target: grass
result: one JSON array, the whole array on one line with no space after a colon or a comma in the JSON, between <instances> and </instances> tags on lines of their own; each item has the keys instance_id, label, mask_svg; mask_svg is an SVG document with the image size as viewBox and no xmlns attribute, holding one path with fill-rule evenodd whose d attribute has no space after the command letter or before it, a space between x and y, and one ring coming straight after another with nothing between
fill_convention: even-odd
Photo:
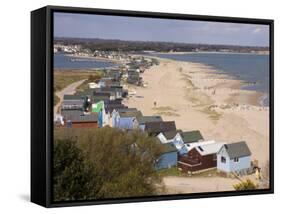
<instances>
[{"instance_id":1,"label":"grass","mask_svg":"<svg viewBox=\"0 0 281 214\"><path fill-rule=\"evenodd\" d=\"M170 176L183 176L181 177L187 176L187 174L180 171L179 171L177 167L172 167L168 169L161 169L156 171L156 173L159 174L157 175L161 177Z\"/></svg>"},{"instance_id":2,"label":"grass","mask_svg":"<svg viewBox=\"0 0 281 214\"><path fill-rule=\"evenodd\" d=\"M67 71L63 70L65 71L58 71L54 72L54 92L59 91L66 87L72 83L85 79L89 80L92 76L101 78L101 72L97 71L90 71L92 72L82 70L72 71L73 70Z\"/></svg>"},{"instance_id":3,"label":"grass","mask_svg":"<svg viewBox=\"0 0 281 214\"><path fill-rule=\"evenodd\" d=\"M94 82L96 83L101 79L102 75L103 74L98 73L97 74L93 74L89 75L88 79L81 84L81 85L77 87L77 91L83 91L89 88L89 83Z\"/></svg>"},{"instance_id":4,"label":"grass","mask_svg":"<svg viewBox=\"0 0 281 214\"><path fill-rule=\"evenodd\" d=\"M155 110L157 115L172 116L176 116L176 117L180 116L179 114L175 113L177 111L171 107L167 106L160 106L158 107L154 107L151 109Z\"/></svg>"},{"instance_id":5,"label":"grass","mask_svg":"<svg viewBox=\"0 0 281 214\"><path fill-rule=\"evenodd\" d=\"M176 110L169 106L160 106L158 107L153 107L153 110L160 111L176 111Z\"/></svg>"},{"instance_id":6,"label":"grass","mask_svg":"<svg viewBox=\"0 0 281 214\"><path fill-rule=\"evenodd\" d=\"M216 169L212 169L204 171L190 175L187 173L181 171L176 167L171 167L173 168L157 170L156 173L161 177L171 176L186 177L214 177L219 176L219 175Z\"/></svg>"},{"instance_id":7,"label":"grass","mask_svg":"<svg viewBox=\"0 0 281 214\"><path fill-rule=\"evenodd\" d=\"M200 111L208 115L211 120L215 122L219 120L221 118L222 114L220 113L219 113L211 108L213 106L207 106L202 109Z\"/></svg>"},{"instance_id":8,"label":"grass","mask_svg":"<svg viewBox=\"0 0 281 214\"><path fill-rule=\"evenodd\" d=\"M215 177L219 176L219 172L218 174L217 169L212 169L204 171L197 173L193 174L192 177Z\"/></svg>"},{"instance_id":9,"label":"grass","mask_svg":"<svg viewBox=\"0 0 281 214\"><path fill-rule=\"evenodd\" d=\"M61 100L59 98L55 93L54 98L54 106Z\"/></svg>"},{"instance_id":10,"label":"grass","mask_svg":"<svg viewBox=\"0 0 281 214\"><path fill-rule=\"evenodd\" d=\"M170 116L172 116L179 117L180 115L176 113L172 112L167 112L163 111L165 112L161 111L157 111L156 114L157 115Z\"/></svg>"}]
</instances>

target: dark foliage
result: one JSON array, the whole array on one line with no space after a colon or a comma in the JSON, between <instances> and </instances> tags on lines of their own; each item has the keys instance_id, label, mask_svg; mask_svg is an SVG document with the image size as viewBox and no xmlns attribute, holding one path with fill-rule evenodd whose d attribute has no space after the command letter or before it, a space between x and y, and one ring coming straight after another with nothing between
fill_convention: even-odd
<instances>
[{"instance_id":1,"label":"dark foliage","mask_svg":"<svg viewBox=\"0 0 281 214\"><path fill-rule=\"evenodd\" d=\"M54 187L56 199L60 200L85 199L96 199L113 198L156 195L162 187L160 178L155 172L154 163L161 151L158 143L154 139L139 131L126 132L121 130L106 127L99 129L56 129L55 136L56 141L55 152L56 159L54 163L55 171L55 178L56 182Z\"/></svg>"}]
</instances>

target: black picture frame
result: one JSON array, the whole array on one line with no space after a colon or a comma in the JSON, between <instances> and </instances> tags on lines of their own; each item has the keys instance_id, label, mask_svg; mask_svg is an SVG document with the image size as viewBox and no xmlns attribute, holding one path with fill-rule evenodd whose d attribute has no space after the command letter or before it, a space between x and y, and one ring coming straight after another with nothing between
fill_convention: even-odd
<instances>
[{"instance_id":1,"label":"black picture frame","mask_svg":"<svg viewBox=\"0 0 281 214\"><path fill-rule=\"evenodd\" d=\"M47 6L31 12L31 202L47 207L58 207L84 205L105 204L137 202L171 200L201 198L218 197L247 195L268 194L274 192L274 21L267 19L257 19L230 17L191 15L181 14L150 12L129 11L121 10L95 9L73 7ZM145 197L110 199L90 201L75 201L56 203L52 202L52 164L53 118L53 12L61 12L108 15L115 16L148 17L153 18L174 19L221 22L225 22L244 23L269 25L270 29L270 90L269 94L270 100L270 175L270 188L257 190L245 191L235 191L215 192L157 196Z\"/></svg>"}]
</instances>

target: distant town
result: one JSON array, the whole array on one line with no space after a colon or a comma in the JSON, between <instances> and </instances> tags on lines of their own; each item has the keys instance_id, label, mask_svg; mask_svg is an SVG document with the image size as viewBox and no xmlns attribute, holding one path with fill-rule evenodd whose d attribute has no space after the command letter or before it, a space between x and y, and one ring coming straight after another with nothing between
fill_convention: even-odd
<instances>
[{"instance_id":1,"label":"distant town","mask_svg":"<svg viewBox=\"0 0 281 214\"><path fill-rule=\"evenodd\" d=\"M139 53L155 51L156 52L161 52L165 53L170 52L225 52L246 53L269 54L269 47L244 46L226 45L204 44L197 44L181 43L169 42L139 41L129 41L117 40L97 39L75 38L54 38L55 47L54 51L60 51L62 50L69 53L74 53L81 49L86 50L89 52L100 51L114 51L121 52L119 51L128 52L139 52ZM70 49L64 49L61 47L67 47Z\"/></svg>"}]
</instances>

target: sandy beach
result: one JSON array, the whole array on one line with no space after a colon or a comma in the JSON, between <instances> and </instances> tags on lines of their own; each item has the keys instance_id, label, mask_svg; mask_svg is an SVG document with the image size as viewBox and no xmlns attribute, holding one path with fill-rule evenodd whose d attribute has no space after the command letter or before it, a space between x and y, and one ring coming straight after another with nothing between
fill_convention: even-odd
<instances>
[{"instance_id":1,"label":"sandy beach","mask_svg":"<svg viewBox=\"0 0 281 214\"><path fill-rule=\"evenodd\" d=\"M259 166L264 167L269 159L269 108L257 105L262 94L260 92L241 90L240 88L243 83L241 81L232 79L224 74L220 74L208 66L198 63L184 62L158 58L160 64L152 67L141 74L145 87L128 86L130 90L134 90L137 93L123 102L130 107L135 107L141 110L144 115L161 115L165 121L174 120L178 129L185 131L192 130L200 130L205 139L209 140L213 139L217 141L227 143L239 141L246 141L252 153L252 160L258 160Z\"/></svg>"}]
</instances>

